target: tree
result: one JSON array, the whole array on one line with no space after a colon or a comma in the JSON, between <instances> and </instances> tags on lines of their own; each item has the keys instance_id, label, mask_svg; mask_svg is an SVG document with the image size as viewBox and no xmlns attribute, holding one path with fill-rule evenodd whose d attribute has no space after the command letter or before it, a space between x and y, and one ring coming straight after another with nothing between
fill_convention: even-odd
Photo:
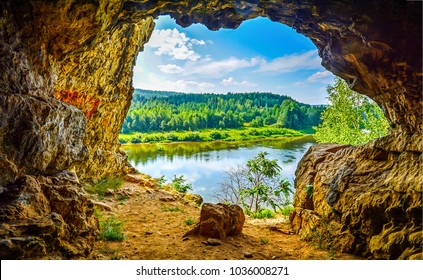
<instances>
[{"instance_id":1,"label":"tree","mask_svg":"<svg viewBox=\"0 0 423 280\"><path fill-rule=\"evenodd\" d=\"M228 171L226 180L221 183L221 190L217 197L220 202L229 203L241 204L245 211L249 215L261 212L266 207L272 207L274 211L290 204L290 199L289 197L292 192L290 188L290 183L284 178L279 177L281 169L276 160L271 160L266 158L267 152L260 152L257 156L252 159L248 160L245 166L239 166Z\"/></svg>"},{"instance_id":2,"label":"tree","mask_svg":"<svg viewBox=\"0 0 423 280\"><path fill-rule=\"evenodd\" d=\"M326 108L321 117L322 123L313 129L317 130L314 137L318 143L333 143L357 145L365 143L373 139L384 136L388 133L389 123L378 105L365 96L351 90L348 86L346 82L339 78L337 78L333 86L330 85L326 88L329 95L329 101L331 105Z\"/></svg>"}]
</instances>

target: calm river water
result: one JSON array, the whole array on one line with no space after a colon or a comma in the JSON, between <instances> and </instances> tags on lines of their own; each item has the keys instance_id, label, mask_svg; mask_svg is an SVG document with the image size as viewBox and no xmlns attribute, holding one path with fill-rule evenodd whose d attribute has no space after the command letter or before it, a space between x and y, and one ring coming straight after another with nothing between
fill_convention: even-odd
<instances>
[{"instance_id":1,"label":"calm river water","mask_svg":"<svg viewBox=\"0 0 423 280\"><path fill-rule=\"evenodd\" d=\"M220 188L220 183L225 179L225 171L233 167L245 164L247 160L251 159L261 151L268 152L268 158L273 159L277 159L279 164L282 168L282 175L288 179L292 184L294 180L296 167L299 161L308 149L314 143L314 139L310 136L286 138L275 140L268 140L241 142L199 142L159 144L143 144L123 145L122 147L128 155L131 164L137 168L140 172L145 173L157 178L163 175L170 181L174 175L183 175L193 186L192 192L201 195L205 202L216 202L213 196Z\"/></svg>"}]
</instances>

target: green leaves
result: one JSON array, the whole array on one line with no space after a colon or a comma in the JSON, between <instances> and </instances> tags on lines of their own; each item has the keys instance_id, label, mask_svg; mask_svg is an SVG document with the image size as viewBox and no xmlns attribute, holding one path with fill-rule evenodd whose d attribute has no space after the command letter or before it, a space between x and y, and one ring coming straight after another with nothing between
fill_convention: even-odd
<instances>
[{"instance_id":1,"label":"green leaves","mask_svg":"<svg viewBox=\"0 0 423 280\"><path fill-rule=\"evenodd\" d=\"M230 93L225 95L215 94L178 94L162 92L153 92L142 90L136 90L129 110L121 129L121 133L128 134L135 132L149 133L154 132L189 131L198 131L211 128L220 129L238 128L248 125L252 127L274 126L295 129L310 130L312 126L320 123L320 115L324 108L320 106L315 106L299 103L289 97L268 93ZM132 138L133 143L139 143L142 139ZM216 134L214 139L219 139L220 136Z\"/></svg>"},{"instance_id":2,"label":"green leaves","mask_svg":"<svg viewBox=\"0 0 423 280\"><path fill-rule=\"evenodd\" d=\"M247 214L254 217L257 213L261 213L266 207L270 207L275 211L282 208L290 203L290 196L293 192L290 188L291 185L287 179L279 177L282 169L278 164L276 160L271 160L266 157L269 154L265 152L260 152L257 156L252 159L248 160L245 166L241 166L234 170L229 171L227 180L221 184L223 196L217 198L222 201L241 204Z\"/></svg>"},{"instance_id":3,"label":"green leaves","mask_svg":"<svg viewBox=\"0 0 423 280\"><path fill-rule=\"evenodd\" d=\"M188 190L192 190L192 184L186 182L186 180L183 175L179 176L179 177L175 175L170 184L170 185L172 188L179 192L183 193L187 193Z\"/></svg>"},{"instance_id":4,"label":"green leaves","mask_svg":"<svg viewBox=\"0 0 423 280\"><path fill-rule=\"evenodd\" d=\"M337 78L334 86L328 86L327 89L329 96L329 101L331 104L322 114L321 118L323 122L315 128L316 132L314 137L318 143L335 143L356 145L363 144L373 139L387 135L389 127L389 123L378 105L365 96L355 92L350 89L344 80Z\"/></svg>"}]
</instances>

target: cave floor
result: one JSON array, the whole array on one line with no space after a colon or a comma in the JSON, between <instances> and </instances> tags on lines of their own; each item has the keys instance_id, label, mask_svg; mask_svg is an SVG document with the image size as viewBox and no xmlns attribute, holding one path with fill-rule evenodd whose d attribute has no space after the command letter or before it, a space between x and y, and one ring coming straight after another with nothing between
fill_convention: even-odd
<instances>
[{"instance_id":1,"label":"cave floor","mask_svg":"<svg viewBox=\"0 0 423 280\"><path fill-rule=\"evenodd\" d=\"M291 232L290 225L285 218L266 219L260 220L246 217L242 235L229 238L216 247L202 243L209 238L198 236L183 237L185 233L194 227L188 220L198 222L200 214L200 209L192 203L184 200L174 193L170 193L159 188L144 175L136 175L141 179L137 182L125 181L121 188L103 199L96 208L102 208L101 213L102 217L114 216L123 223L125 239L120 242L97 240L90 258L95 259L164 260L235 260L246 259L269 260L282 259L287 260L360 259L356 256L335 251L319 249L317 242L305 242Z\"/></svg>"}]
</instances>

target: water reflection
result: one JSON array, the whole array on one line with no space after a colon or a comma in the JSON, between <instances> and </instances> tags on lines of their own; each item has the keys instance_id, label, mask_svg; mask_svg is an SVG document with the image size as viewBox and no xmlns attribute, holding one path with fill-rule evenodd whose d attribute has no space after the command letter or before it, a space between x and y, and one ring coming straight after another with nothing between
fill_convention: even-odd
<instances>
[{"instance_id":1,"label":"water reflection","mask_svg":"<svg viewBox=\"0 0 423 280\"><path fill-rule=\"evenodd\" d=\"M128 155L130 162L141 172L146 173L154 177L159 177L163 175L170 180L174 174L183 175L193 184L193 192L201 195L206 202L214 202L213 195L218 189L225 175L225 170L244 164L250 159L257 155L260 151L269 152L268 158L277 159L282 168L282 175L288 179L293 183L296 167L299 161L306 151L315 142L311 136L303 136L305 137L288 138L284 138L276 140L268 140L241 142L215 142L191 143L147 144L123 145L122 147Z\"/></svg>"}]
</instances>

